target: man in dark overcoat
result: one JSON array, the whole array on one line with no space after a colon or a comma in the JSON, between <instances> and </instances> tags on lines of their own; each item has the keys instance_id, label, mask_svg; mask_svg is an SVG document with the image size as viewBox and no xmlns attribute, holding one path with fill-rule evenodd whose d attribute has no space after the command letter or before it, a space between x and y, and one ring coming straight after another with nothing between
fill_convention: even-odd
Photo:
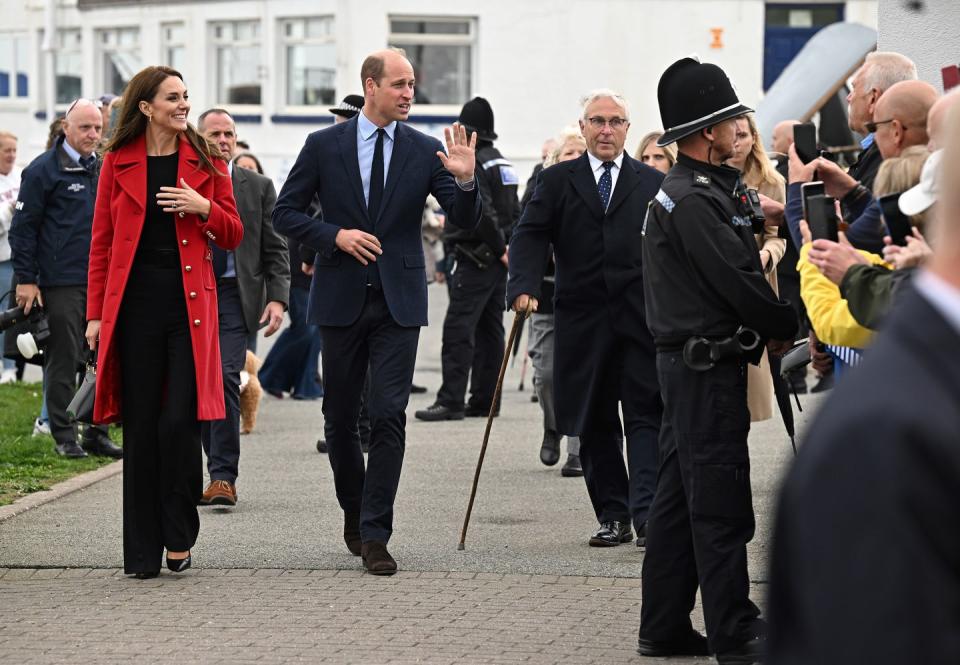
<instances>
[{"instance_id":1,"label":"man in dark overcoat","mask_svg":"<svg viewBox=\"0 0 960 665\"><path fill-rule=\"evenodd\" d=\"M632 541L631 519L637 531L638 544L643 544L644 525L655 488L657 467L657 445L662 409L656 374L654 345L645 320L641 259L641 231L648 204L657 192L663 175L627 155L623 149L629 124L628 104L618 93L601 89L586 96L580 123L588 151L579 158L546 168L510 242L507 302L520 312L532 300L535 309L551 243L556 257L554 389L558 432L581 438L580 456L587 487L600 527L589 540L592 546L613 546ZM625 434L629 474L624 464L622 447Z\"/></svg>"}]
</instances>

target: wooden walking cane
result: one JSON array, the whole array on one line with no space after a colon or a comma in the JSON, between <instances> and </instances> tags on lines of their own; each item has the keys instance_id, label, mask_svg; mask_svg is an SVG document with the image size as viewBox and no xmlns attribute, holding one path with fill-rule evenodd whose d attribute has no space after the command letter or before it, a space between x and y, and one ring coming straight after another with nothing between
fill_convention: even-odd
<instances>
[{"instance_id":1,"label":"wooden walking cane","mask_svg":"<svg viewBox=\"0 0 960 665\"><path fill-rule=\"evenodd\" d=\"M506 345L493 398L487 420L482 446L480 450L467 509L462 529L459 543L457 547L458 551L465 549L465 539L478 485L479 479L495 413L500 400L505 374L510 357L509 351L512 347L516 336L522 328L523 322L532 311L532 298L525 310L516 312L515 318Z\"/></svg>"}]
</instances>

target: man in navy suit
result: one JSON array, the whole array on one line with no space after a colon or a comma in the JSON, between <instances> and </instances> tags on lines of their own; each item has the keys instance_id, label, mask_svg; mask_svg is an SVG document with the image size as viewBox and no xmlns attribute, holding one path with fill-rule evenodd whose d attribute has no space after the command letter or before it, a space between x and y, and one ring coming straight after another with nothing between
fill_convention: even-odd
<instances>
[{"instance_id":1,"label":"man in navy suit","mask_svg":"<svg viewBox=\"0 0 960 665\"><path fill-rule=\"evenodd\" d=\"M324 350L323 357L325 434L338 500L345 514L344 539L350 552L363 558L364 567L372 574L391 575L398 569L386 546L392 532L393 510L405 445L405 412L411 387L420 326L427 325L427 292L421 238L421 217L426 196L432 193L447 213L448 222L471 229L479 222L481 207L474 180L476 134L468 140L465 128L457 124L445 131L447 153L439 141L400 123L409 115L415 84L413 68L401 50L389 49L368 55L360 69L365 101L361 113L349 121L310 134L281 191L273 214L276 229L317 251L307 320L320 326ZM356 436L361 393L368 364L371 383L369 410L372 429L367 469ZM319 198L324 218L313 218L305 213L315 195Z\"/></svg>"},{"instance_id":2,"label":"man in navy suit","mask_svg":"<svg viewBox=\"0 0 960 665\"><path fill-rule=\"evenodd\" d=\"M590 546L613 546L632 541L631 519L637 531L637 545L644 545L644 527L656 484L659 431L662 411L653 341L645 320L641 255L641 231L648 204L657 192L664 175L628 156L623 149L630 121L626 101L612 90L598 90L586 96L580 124L588 149L581 157L544 169L510 243L507 300L519 312L538 299L551 244L556 259L554 392L558 432L581 439L580 456L587 487L600 527L589 540ZM622 448L625 433L629 473L624 465ZM619 407L625 419L621 426Z\"/></svg>"}]
</instances>

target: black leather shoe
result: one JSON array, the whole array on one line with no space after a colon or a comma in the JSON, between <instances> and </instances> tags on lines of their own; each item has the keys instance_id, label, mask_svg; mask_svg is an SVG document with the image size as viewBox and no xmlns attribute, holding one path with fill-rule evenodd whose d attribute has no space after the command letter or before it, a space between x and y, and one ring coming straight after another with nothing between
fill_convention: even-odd
<instances>
[{"instance_id":1,"label":"black leather shoe","mask_svg":"<svg viewBox=\"0 0 960 665\"><path fill-rule=\"evenodd\" d=\"M159 576L159 572L158 571L154 572L140 572L133 574L133 578L141 580L146 579L151 579L155 578Z\"/></svg>"},{"instance_id":2,"label":"black leather shoe","mask_svg":"<svg viewBox=\"0 0 960 665\"><path fill-rule=\"evenodd\" d=\"M70 440L55 443L55 452L59 455L69 458L82 458L87 457L87 453L74 440Z\"/></svg>"},{"instance_id":3,"label":"black leather shoe","mask_svg":"<svg viewBox=\"0 0 960 665\"><path fill-rule=\"evenodd\" d=\"M81 443L82 448L88 453L93 455L110 457L117 459L122 458L123 454L123 449L115 445L104 431L96 428L88 428L84 434Z\"/></svg>"},{"instance_id":4,"label":"black leather shoe","mask_svg":"<svg viewBox=\"0 0 960 665\"><path fill-rule=\"evenodd\" d=\"M188 555L182 559L171 559L168 555L166 558L166 565L169 570L176 573L183 572L191 567L192 563L192 556L188 551Z\"/></svg>"},{"instance_id":5,"label":"black leather shoe","mask_svg":"<svg viewBox=\"0 0 960 665\"><path fill-rule=\"evenodd\" d=\"M359 513L348 513L344 512L344 518L343 537L346 545L351 554L355 556L360 556L361 552L360 519Z\"/></svg>"},{"instance_id":6,"label":"black leather shoe","mask_svg":"<svg viewBox=\"0 0 960 665\"><path fill-rule=\"evenodd\" d=\"M764 637L758 636L744 642L741 646L736 649L716 654L716 658L719 665L752 665L764 662L766 655L766 641Z\"/></svg>"},{"instance_id":7,"label":"black leather shoe","mask_svg":"<svg viewBox=\"0 0 960 665\"><path fill-rule=\"evenodd\" d=\"M460 420L464 419L465 415L464 410L455 410L437 403L435 403L424 409L422 409L415 412L415 417L420 420L432 422L435 421Z\"/></svg>"},{"instance_id":8,"label":"black leather shoe","mask_svg":"<svg viewBox=\"0 0 960 665\"><path fill-rule=\"evenodd\" d=\"M326 442L324 439L318 439L316 444L317 452L322 454L326 454L328 450Z\"/></svg>"},{"instance_id":9,"label":"black leather shoe","mask_svg":"<svg viewBox=\"0 0 960 665\"><path fill-rule=\"evenodd\" d=\"M560 436L555 430L545 430L540 451L540 459L543 464L548 466L552 466L558 463L560 456Z\"/></svg>"},{"instance_id":10,"label":"black leather shoe","mask_svg":"<svg viewBox=\"0 0 960 665\"><path fill-rule=\"evenodd\" d=\"M561 475L564 477L583 477L583 471L580 460L579 455L568 455L566 460L561 470Z\"/></svg>"},{"instance_id":11,"label":"black leather shoe","mask_svg":"<svg viewBox=\"0 0 960 665\"><path fill-rule=\"evenodd\" d=\"M655 640L638 639L638 654L648 657L698 656L709 656L709 652L707 638L692 628L687 635L675 639L659 641Z\"/></svg>"},{"instance_id":12,"label":"black leather shoe","mask_svg":"<svg viewBox=\"0 0 960 665\"><path fill-rule=\"evenodd\" d=\"M385 543L374 541L362 543L361 555L364 567L370 574L377 575L393 575L397 570L397 564L387 550Z\"/></svg>"},{"instance_id":13,"label":"black leather shoe","mask_svg":"<svg viewBox=\"0 0 960 665\"><path fill-rule=\"evenodd\" d=\"M589 545L595 547L611 547L633 540L633 535L631 527L628 523L613 521L601 522L600 529L589 539Z\"/></svg>"},{"instance_id":14,"label":"black leather shoe","mask_svg":"<svg viewBox=\"0 0 960 665\"><path fill-rule=\"evenodd\" d=\"M640 548L645 548L646 542L646 536L645 532L646 522L637 530L636 539L636 546Z\"/></svg>"},{"instance_id":15,"label":"black leather shoe","mask_svg":"<svg viewBox=\"0 0 960 665\"><path fill-rule=\"evenodd\" d=\"M489 415L489 407L482 407L468 404L465 409L465 417L478 417L487 418ZM500 409L498 406L494 412L494 417L498 417L500 414Z\"/></svg>"},{"instance_id":16,"label":"black leather shoe","mask_svg":"<svg viewBox=\"0 0 960 665\"><path fill-rule=\"evenodd\" d=\"M421 394L427 392L427 388L416 384L411 384L411 393L416 394Z\"/></svg>"}]
</instances>

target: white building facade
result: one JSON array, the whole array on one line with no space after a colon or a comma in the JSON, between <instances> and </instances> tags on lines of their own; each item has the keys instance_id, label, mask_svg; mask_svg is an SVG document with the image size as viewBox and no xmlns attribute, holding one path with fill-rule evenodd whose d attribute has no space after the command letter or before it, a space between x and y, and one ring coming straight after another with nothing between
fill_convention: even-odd
<instances>
[{"instance_id":1,"label":"white building facade","mask_svg":"<svg viewBox=\"0 0 960 665\"><path fill-rule=\"evenodd\" d=\"M622 91L631 102L631 127L627 147L632 152L643 133L660 127L655 88L661 73L674 60L693 53L726 69L746 104L754 104L762 96L765 62L776 55L772 22L794 32L842 19L877 27L877 0L778 3L759 0L448 0L237 0L157 1L105 0L0 0L0 127L20 136L20 161L25 163L42 151L51 114L62 113L73 99L121 92L124 83L147 64L169 64L183 73L191 98L193 120L207 107L223 106L236 116L240 138L248 142L271 176L281 183L309 132L333 122L327 110L346 95L362 93L359 72L364 55L388 45L405 47L418 71L418 98L410 121L439 137L444 126L455 119L463 102L476 95L487 97L495 110L499 149L525 173L538 158L541 142L578 118L580 96L592 88L609 87Z\"/></svg>"}]
</instances>

